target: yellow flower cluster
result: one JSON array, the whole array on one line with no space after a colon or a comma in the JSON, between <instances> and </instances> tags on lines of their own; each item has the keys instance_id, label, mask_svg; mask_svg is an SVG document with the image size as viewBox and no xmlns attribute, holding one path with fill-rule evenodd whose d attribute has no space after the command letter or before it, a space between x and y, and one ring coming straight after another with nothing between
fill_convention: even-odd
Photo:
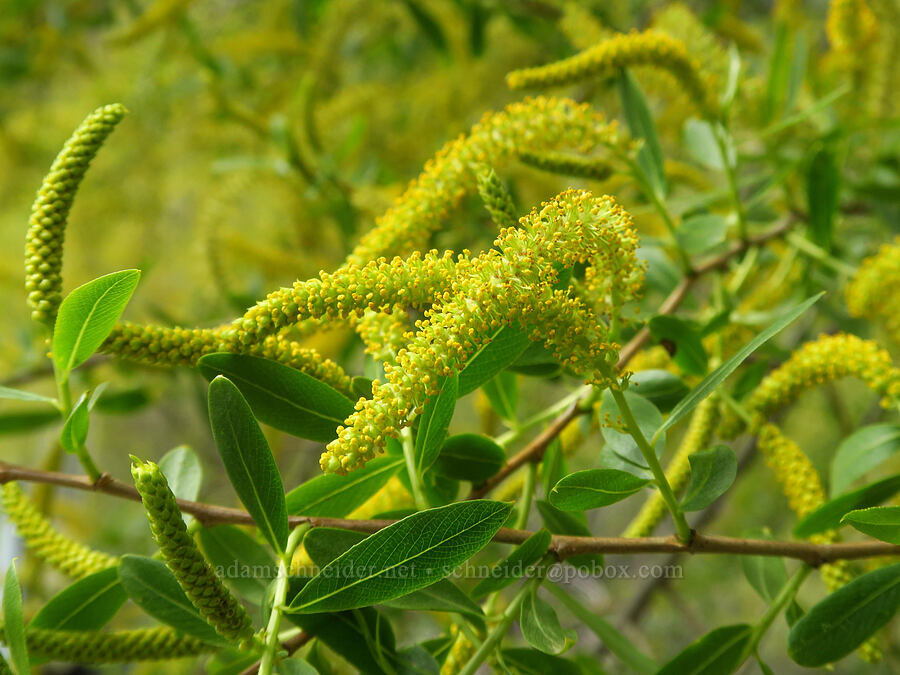
<instances>
[{"instance_id":1,"label":"yellow flower cluster","mask_svg":"<svg viewBox=\"0 0 900 675\"><path fill-rule=\"evenodd\" d=\"M846 377L857 377L871 389L883 396L883 405L888 405L900 395L900 370L896 369L888 352L872 341L848 334L821 335L817 340L806 343L796 350L789 359L765 378L747 400L744 405L754 417L754 427L758 427L776 410L791 403L803 392L811 388ZM726 426L730 435L737 430L733 419Z\"/></svg>"},{"instance_id":2,"label":"yellow flower cluster","mask_svg":"<svg viewBox=\"0 0 900 675\"><path fill-rule=\"evenodd\" d=\"M2 485L2 507L8 518L16 527L18 533L24 540L27 547L38 557L68 576L78 579L119 564L117 557L91 549L70 539L57 531L14 481Z\"/></svg>"},{"instance_id":3,"label":"yellow flower cluster","mask_svg":"<svg viewBox=\"0 0 900 675\"><path fill-rule=\"evenodd\" d=\"M173 628L166 627L108 632L69 630L54 630L29 627L25 633L27 652L35 657L43 657L50 660L86 664L119 663L174 659L214 652L221 648L203 642Z\"/></svg>"},{"instance_id":4,"label":"yellow flower cluster","mask_svg":"<svg viewBox=\"0 0 900 675\"><path fill-rule=\"evenodd\" d=\"M826 23L826 32L830 45L835 51L844 55L861 55L876 40L878 33L878 24L875 16L865 0L831 0L829 5Z\"/></svg>"},{"instance_id":5,"label":"yellow flower cluster","mask_svg":"<svg viewBox=\"0 0 900 675\"><path fill-rule=\"evenodd\" d=\"M460 371L468 360L498 328L518 323L537 341L544 342L565 366L598 382L607 381L617 353L608 342L604 321L619 315L623 303L633 296L644 272L635 255L637 238L628 215L609 197L595 199L587 192L567 191L521 220L522 228L502 230L491 250L475 258L459 255L452 280L436 295L424 321L417 322L418 333L408 347L398 353L396 365L386 365L386 383L374 382L372 399L357 401L356 409L319 461L324 471L342 473L358 468L382 449L387 437L396 435L434 392L439 378ZM594 311L565 290L555 288L559 269L567 269L578 263L588 264L598 272L589 289L597 306L603 297L606 311ZM425 256L423 264L442 264L447 257Z\"/></svg>"},{"instance_id":6,"label":"yellow flower cluster","mask_svg":"<svg viewBox=\"0 0 900 675\"><path fill-rule=\"evenodd\" d=\"M25 256L26 289L33 319L52 327L61 298L62 281L61 272L66 223L75 195L91 161L109 135L127 112L121 104L113 104L99 108L86 117L65 144L45 177L32 207L26 241Z\"/></svg>"},{"instance_id":7,"label":"yellow flower cluster","mask_svg":"<svg viewBox=\"0 0 900 675\"><path fill-rule=\"evenodd\" d=\"M666 468L666 478L676 494L684 488L690 476L690 464L688 459L691 454L706 449L716 430L716 424L719 418L719 403L715 396L707 398L698 405L679 447ZM654 492L645 502L641 509L622 534L626 537L643 537L650 536L667 512L666 504L658 492Z\"/></svg>"},{"instance_id":8,"label":"yellow flower cluster","mask_svg":"<svg viewBox=\"0 0 900 675\"><path fill-rule=\"evenodd\" d=\"M875 255L865 259L846 289L846 297L849 310L852 315L880 321L892 339L900 344L900 299L894 292L900 280L900 237L891 242L884 244Z\"/></svg>"},{"instance_id":9,"label":"yellow flower cluster","mask_svg":"<svg viewBox=\"0 0 900 675\"><path fill-rule=\"evenodd\" d=\"M543 66L513 71L507 75L507 83L512 89L539 88L573 83L587 78L608 77L614 75L621 68L649 65L668 70L683 86L700 111L711 117L715 116L714 96L708 82L701 73L699 64L691 55L684 43L657 31L649 30L639 33L619 34L571 57Z\"/></svg>"},{"instance_id":10,"label":"yellow flower cluster","mask_svg":"<svg viewBox=\"0 0 900 675\"><path fill-rule=\"evenodd\" d=\"M440 675L458 675L468 662L475 652L475 647L469 638L454 624L450 626L450 634L453 640L450 650L445 659L440 671Z\"/></svg>"}]
</instances>

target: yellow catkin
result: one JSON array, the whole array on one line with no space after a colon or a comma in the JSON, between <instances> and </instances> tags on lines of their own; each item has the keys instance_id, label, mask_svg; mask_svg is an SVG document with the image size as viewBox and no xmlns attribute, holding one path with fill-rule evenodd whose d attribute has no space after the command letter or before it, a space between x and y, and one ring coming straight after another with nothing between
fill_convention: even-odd
<instances>
[{"instance_id":1,"label":"yellow catkin","mask_svg":"<svg viewBox=\"0 0 900 675\"><path fill-rule=\"evenodd\" d=\"M787 497L790 507L800 520L826 502L827 497L819 474L809 459L796 443L782 434L776 426L771 424L763 424L759 431L758 440L758 448L782 489L783 494ZM848 562L843 560L822 565L820 572L823 580L831 592L849 582L854 576ZM859 648L860 656L871 662L879 661L882 655L874 636ZM834 529L810 538L817 543L831 543L837 540L838 534Z\"/></svg>"},{"instance_id":2,"label":"yellow catkin","mask_svg":"<svg viewBox=\"0 0 900 675\"><path fill-rule=\"evenodd\" d=\"M25 257L25 281L28 302L32 309L32 318L52 327L62 296L62 282L61 271L67 219L80 184L91 162L106 139L127 112L121 104L111 104L97 109L87 116L67 141L53 163L40 188L32 208L26 240Z\"/></svg>"},{"instance_id":3,"label":"yellow catkin","mask_svg":"<svg viewBox=\"0 0 900 675\"><path fill-rule=\"evenodd\" d=\"M881 323L889 335L895 342L900 343L900 297L894 291L900 281L900 236L891 242L883 245L875 255L867 258L862 262L856 274L847 286L846 297L849 311L853 316L862 317Z\"/></svg>"},{"instance_id":4,"label":"yellow catkin","mask_svg":"<svg viewBox=\"0 0 900 675\"><path fill-rule=\"evenodd\" d=\"M599 78L610 77L623 68L637 66L654 66L669 71L686 90L697 108L706 115L715 117L715 104L712 90L707 79L701 72L699 64L683 42L657 31L649 30L617 35L566 59L542 66L513 71L507 75L507 84L513 89L538 88L569 84L589 78Z\"/></svg>"},{"instance_id":5,"label":"yellow catkin","mask_svg":"<svg viewBox=\"0 0 900 675\"><path fill-rule=\"evenodd\" d=\"M468 662L475 652L475 647L468 637L453 624L450 632L453 642L451 647L440 670L441 675L458 675Z\"/></svg>"},{"instance_id":6,"label":"yellow catkin","mask_svg":"<svg viewBox=\"0 0 900 675\"><path fill-rule=\"evenodd\" d=\"M513 200L508 190L494 170L495 169L485 166L481 166L476 171L478 191L480 197L494 224L501 228L516 227L518 218Z\"/></svg>"},{"instance_id":7,"label":"yellow catkin","mask_svg":"<svg viewBox=\"0 0 900 675\"><path fill-rule=\"evenodd\" d=\"M815 387L846 377L857 377L871 389L883 397L882 405L889 405L900 393L900 370L894 367L890 354L872 341L844 333L832 335L822 335L817 340L806 343L796 350L785 363L765 377L743 405L754 418L754 427L758 426L775 411L794 402L801 393ZM741 424L731 416L720 435L731 436L740 429Z\"/></svg>"},{"instance_id":8,"label":"yellow catkin","mask_svg":"<svg viewBox=\"0 0 900 675\"><path fill-rule=\"evenodd\" d=\"M619 316L623 302L633 297L642 280L642 268L635 256L637 238L627 214L610 198L594 199L588 192L568 191L521 220L522 228L503 230L495 242L495 248L475 258L459 256L451 289L425 313L426 319L415 324L419 331L407 348L398 353L397 364L385 366L386 383L373 382L373 398L357 401L356 410L338 430L338 438L329 444L320 461L323 471L342 473L361 467L379 451L388 439L410 423L410 415L434 394L438 379L459 371L497 329L518 322L534 340L543 342L565 366L598 382L607 377L616 352L609 342L603 317ZM590 285L605 289L606 312L597 312L556 286L558 269L567 269L580 261L599 271Z\"/></svg>"},{"instance_id":9,"label":"yellow catkin","mask_svg":"<svg viewBox=\"0 0 900 675\"><path fill-rule=\"evenodd\" d=\"M568 176L581 177L601 181L609 178L613 171L613 167L608 159L575 155L570 153L552 152L539 153L523 151L519 153L519 159L525 164L545 172Z\"/></svg>"},{"instance_id":10,"label":"yellow catkin","mask_svg":"<svg viewBox=\"0 0 900 675\"><path fill-rule=\"evenodd\" d=\"M78 579L108 568L116 566L119 562L117 557L91 549L72 540L55 530L45 516L42 515L16 482L9 482L2 485L2 508L16 528L29 550L39 558L68 576Z\"/></svg>"},{"instance_id":11,"label":"yellow catkin","mask_svg":"<svg viewBox=\"0 0 900 675\"><path fill-rule=\"evenodd\" d=\"M706 449L716 430L716 423L719 417L719 405L716 396L707 398L698 405L677 451L666 468L666 476L673 490L676 494L684 488L690 476L690 464L688 459L691 454ZM645 502L640 510L624 531L623 537L643 537L650 536L668 511L664 501L658 492L654 492Z\"/></svg>"},{"instance_id":12,"label":"yellow catkin","mask_svg":"<svg viewBox=\"0 0 900 675\"><path fill-rule=\"evenodd\" d=\"M219 646L211 645L169 627L107 632L85 631L64 631L34 628L26 628L26 645L30 655L51 660L85 664L123 663L166 660L196 656L218 650Z\"/></svg>"}]
</instances>

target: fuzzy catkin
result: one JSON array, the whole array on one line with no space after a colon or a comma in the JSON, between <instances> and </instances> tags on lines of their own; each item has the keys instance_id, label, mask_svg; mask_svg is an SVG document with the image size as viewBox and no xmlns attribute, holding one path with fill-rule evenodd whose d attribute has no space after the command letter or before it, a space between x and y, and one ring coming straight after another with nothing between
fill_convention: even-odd
<instances>
[{"instance_id":1,"label":"fuzzy catkin","mask_svg":"<svg viewBox=\"0 0 900 675\"><path fill-rule=\"evenodd\" d=\"M609 343L604 318L618 315L624 302L635 295L642 279L642 268L635 255L637 240L628 215L609 197L595 199L587 192L567 191L521 220L522 228L501 231L493 249L475 258L458 257L453 282L417 325L419 331L409 346L398 354L396 366L389 364L385 367L386 383L373 382L373 398L358 400L356 410L338 430L338 438L328 445L319 462L325 472L344 473L360 467L382 449L387 439L409 424L409 415L423 405L435 391L437 380L460 370L466 362L499 328L517 323L535 340L546 343L563 365L598 382L605 380L615 359L615 347ZM555 286L558 279L556 268L566 269L577 263L587 263L601 272L593 279L594 297L604 297L606 312L595 311Z\"/></svg>"},{"instance_id":2,"label":"fuzzy catkin","mask_svg":"<svg viewBox=\"0 0 900 675\"><path fill-rule=\"evenodd\" d=\"M26 628L26 644L29 654L53 660L84 664L121 663L174 659L210 653L220 648L179 632L170 626L153 628L107 632L85 631L65 631L36 628Z\"/></svg>"},{"instance_id":3,"label":"fuzzy catkin","mask_svg":"<svg viewBox=\"0 0 900 675\"><path fill-rule=\"evenodd\" d=\"M707 116L714 116L715 104L711 88L701 73L699 64L690 54L684 43L657 31L650 30L638 33L619 34L568 58L542 66L513 71L507 75L507 85L513 89L538 88L570 84L589 78L601 78L613 76L622 68L643 65L650 65L668 70L686 90L697 107Z\"/></svg>"},{"instance_id":4,"label":"fuzzy catkin","mask_svg":"<svg viewBox=\"0 0 900 675\"><path fill-rule=\"evenodd\" d=\"M229 592L188 533L174 495L169 488L166 478L154 462L142 462L134 457L131 469L135 485L142 499L154 538L167 565L174 575L191 602L220 635L233 642L248 639L252 633L251 619L238 600Z\"/></svg>"},{"instance_id":5,"label":"fuzzy catkin","mask_svg":"<svg viewBox=\"0 0 900 675\"><path fill-rule=\"evenodd\" d=\"M2 508L31 552L44 561L68 576L77 579L117 565L119 561L117 557L98 551L93 550L82 544L72 540L57 531L15 482L7 482L2 487Z\"/></svg>"},{"instance_id":6,"label":"fuzzy catkin","mask_svg":"<svg viewBox=\"0 0 900 675\"><path fill-rule=\"evenodd\" d=\"M887 333L895 342L900 343L900 297L893 291L900 282L900 236L891 242L882 245L876 254L865 259L846 288L846 298L849 310L852 315L878 321L883 325Z\"/></svg>"},{"instance_id":7,"label":"fuzzy catkin","mask_svg":"<svg viewBox=\"0 0 900 675\"><path fill-rule=\"evenodd\" d=\"M495 225L502 229L516 226L518 221L515 206L509 191L497 175L493 168L483 167L478 168L476 174L479 195L486 209L490 215Z\"/></svg>"},{"instance_id":8,"label":"fuzzy catkin","mask_svg":"<svg viewBox=\"0 0 900 675\"><path fill-rule=\"evenodd\" d=\"M666 468L666 477L672 489L676 494L684 488L690 476L689 456L696 452L704 450L716 431L716 423L719 417L719 407L717 398L712 396L703 400L697 407L677 451ZM640 510L623 533L623 537L643 537L650 536L667 512L667 507L659 492L654 492L645 502Z\"/></svg>"},{"instance_id":9,"label":"fuzzy catkin","mask_svg":"<svg viewBox=\"0 0 900 675\"><path fill-rule=\"evenodd\" d=\"M522 150L518 155L520 161L527 165L545 172L568 176L581 177L601 181L610 177L613 167L606 159L576 155L570 153L550 152L537 153Z\"/></svg>"},{"instance_id":10,"label":"fuzzy catkin","mask_svg":"<svg viewBox=\"0 0 900 675\"><path fill-rule=\"evenodd\" d=\"M25 249L25 283L28 303L32 309L32 318L52 328L62 296L62 280L61 273L66 224L75 195L90 163L108 136L127 112L121 104L112 104L95 109L76 129L54 161L39 190L31 211Z\"/></svg>"}]
</instances>

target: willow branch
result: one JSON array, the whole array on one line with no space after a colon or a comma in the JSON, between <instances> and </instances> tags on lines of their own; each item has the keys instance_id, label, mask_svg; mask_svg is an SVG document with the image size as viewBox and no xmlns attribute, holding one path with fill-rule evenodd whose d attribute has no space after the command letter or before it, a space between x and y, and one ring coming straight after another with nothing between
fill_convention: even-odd
<instances>
[{"instance_id":1,"label":"willow branch","mask_svg":"<svg viewBox=\"0 0 900 675\"><path fill-rule=\"evenodd\" d=\"M304 631L302 631L281 643L282 649L286 651L288 657L307 644L314 636ZM257 675L260 667L260 662L258 661L244 670L238 675Z\"/></svg>"},{"instance_id":2,"label":"willow branch","mask_svg":"<svg viewBox=\"0 0 900 675\"><path fill-rule=\"evenodd\" d=\"M666 315L675 312L685 299L696 281L706 273L724 268L729 262L749 249L781 236L790 230L797 220L796 216L791 216L779 225L764 233L743 241L734 242L727 250L716 256L693 266L688 274L683 277L658 308L657 314ZM574 403L562 413L540 434L515 455L493 476L483 483L473 488L467 498L474 499L483 497L519 468L527 463L540 461L546 449L566 426L582 414L590 412L590 406L583 406L583 399ZM619 371L623 370L634 356L644 347L651 337L649 329L644 326L620 349L617 367Z\"/></svg>"},{"instance_id":3,"label":"willow branch","mask_svg":"<svg viewBox=\"0 0 900 675\"><path fill-rule=\"evenodd\" d=\"M561 560L584 553L631 554L650 553L729 554L783 557L801 560L815 566L841 559L856 559L900 555L900 546L874 541L828 544L819 544L803 541L756 540L697 534L688 545L671 536L638 538L553 535L549 549ZM0 484L12 481L47 483L69 488L102 493L139 502L140 497L134 488L104 473L96 482L86 476L42 471L0 462ZM204 526L223 524L254 525L252 517L244 510L179 499L178 503L183 512L193 515ZM397 521L393 520L358 520L320 517L292 516L288 519L292 528L306 523L313 527L327 527L374 533ZM500 543L520 544L534 533L524 530L501 528L492 539Z\"/></svg>"}]
</instances>

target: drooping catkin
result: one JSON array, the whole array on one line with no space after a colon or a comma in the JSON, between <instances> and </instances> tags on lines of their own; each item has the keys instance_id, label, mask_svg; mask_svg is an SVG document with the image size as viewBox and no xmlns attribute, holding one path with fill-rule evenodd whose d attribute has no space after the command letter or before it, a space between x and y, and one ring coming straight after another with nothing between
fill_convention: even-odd
<instances>
[{"instance_id":1,"label":"drooping catkin","mask_svg":"<svg viewBox=\"0 0 900 675\"><path fill-rule=\"evenodd\" d=\"M241 641L249 638L252 633L251 619L239 601L229 592L188 533L181 512L164 476L156 464L133 458L131 469L135 485L142 499L154 538L166 563L193 604L216 631L230 641Z\"/></svg>"},{"instance_id":2,"label":"drooping catkin","mask_svg":"<svg viewBox=\"0 0 900 675\"><path fill-rule=\"evenodd\" d=\"M2 508L25 542L27 548L39 558L68 576L78 579L110 567L116 566L119 562L117 557L98 551L93 550L84 545L69 538L57 531L15 482L7 482L2 487Z\"/></svg>"},{"instance_id":3,"label":"drooping catkin","mask_svg":"<svg viewBox=\"0 0 900 675\"><path fill-rule=\"evenodd\" d=\"M523 163L539 170L560 175L581 177L600 181L609 178L613 170L609 160L601 158L576 155L570 153L554 152L549 151L540 153L532 152L524 150L517 155Z\"/></svg>"},{"instance_id":4,"label":"drooping catkin","mask_svg":"<svg viewBox=\"0 0 900 675\"><path fill-rule=\"evenodd\" d=\"M719 413L718 399L713 395L702 401L697 407L677 451L666 468L666 476L673 490L676 494L684 488L690 476L689 455L704 450L714 435ZM668 511L664 501L658 492L654 492L645 502L641 509L622 534L626 537L643 537L650 536Z\"/></svg>"},{"instance_id":5,"label":"drooping catkin","mask_svg":"<svg viewBox=\"0 0 900 675\"><path fill-rule=\"evenodd\" d=\"M62 296L62 279L61 274L64 242L67 219L79 186L91 162L106 139L126 113L125 107L117 103L98 108L86 117L65 144L53 163L39 190L31 211L25 249L25 283L28 304L32 307L32 318L52 328Z\"/></svg>"},{"instance_id":6,"label":"drooping catkin","mask_svg":"<svg viewBox=\"0 0 900 675\"><path fill-rule=\"evenodd\" d=\"M623 68L642 65L651 65L669 71L687 91L694 103L705 115L715 116L715 103L711 88L701 72L699 64L691 55L685 43L657 31L649 30L639 33L619 34L568 58L542 66L512 71L507 76L507 85L513 89L539 88L570 84L589 78L610 77Z\"/></svg>"},{"instance_id":7,"label":"drooping catkin","mask_svg":"<svg viewBox=\"0 0 900 675\"><path fill-rule=\"evenodd\" d=\"M476 175L479 195L486 209L490 215L494 223L499 228L508 228L517 226L518 218L513 200L508 190L494 170L495 169L485 166L479 166L476 170Z\"/></svg>"},{"instance_id":8,"label":"drooping catkin","mask_svg":"<svg viewBox=\"0 0 900 675\"><path fill-rule=\"evenodd\" d=\"M86 631L68 631L34 628L26 628L26 644L29 654L35 657L43 657L50 660L86 664L119 663L164 660L195 656L216 651L219 647L205 643L170 627L153 628L108 632Z\"/></svg>"}]
</instances>

